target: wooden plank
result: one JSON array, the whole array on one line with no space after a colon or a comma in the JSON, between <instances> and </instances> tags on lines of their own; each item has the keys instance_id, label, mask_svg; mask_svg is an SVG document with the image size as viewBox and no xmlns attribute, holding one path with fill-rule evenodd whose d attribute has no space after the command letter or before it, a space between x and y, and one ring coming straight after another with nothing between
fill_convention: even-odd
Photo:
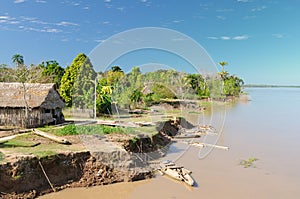
<instances>
[{"instance_id":1,"label":"wooden plank","mask_svg":"<svg viewBox=\"0 0 300 199\"><path fill-rule=\"evenodd\" d=\"M67 145L71 144L71 142L64 138L53 135L50 134L36 129L33 129L33 131L35 134L46 138L61 144L67 144Z\"/></svg>"}]
</instances>

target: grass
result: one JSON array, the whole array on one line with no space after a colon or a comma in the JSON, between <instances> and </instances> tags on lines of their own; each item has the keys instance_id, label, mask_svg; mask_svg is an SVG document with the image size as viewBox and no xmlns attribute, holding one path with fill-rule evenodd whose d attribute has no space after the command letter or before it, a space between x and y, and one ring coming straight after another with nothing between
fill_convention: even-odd
<instances>
[{"instance_id":1,"label":"grass","mask_svg":"<svg viewBox=\"0 0 300 199\"><path fill-rule=\"evenodd\" d=\"M43 138L34 134L29 134L25 135L21 135L15 138L0 144L0 146L2 153L0 153L0 161L5 161L4 158L4 154L13 154L17 155L21 154L26 155L33 155L39 158L45 157L46 156L53 155L57 154L61 152L73 152L85 150L85 148L79 144L79 145L73 144L75 145L63 145L58 143L52 142L48 142L47 138ZM42 143L40 144L38 146L38 143Z\"/></svg>"},{"instance_id":2,"label":"grass","mask_svg":"<svg viewBox=\"0 0 300 199\"><path fill-rule=\"evenodd\" d=\"M245 168L254 167L255 168L254 162L258 161L259 159L254 157L250 157L252 158L248 158L247 160L242 160L240 161L240 165L244 167Z\"/></svg>"},{"instance_id":3,"label":"grass","mask_svg":"<svg viewBox=\"0 0 300 199\"><path fill-rule=\"evenodd\" d=\"M0 153L0 162L4 161L5 157L4 159L5 155L1 152Z\"/></svg>"},{"instance_id":4,"label":"grass","mask_svg":"<svg viewBox=\"0 0 300 199\"><path fill-rule=\"evenodd\" d=\"M97 134L101 135L115 133L122 133L127 134L134 133L134 129L129 127L125 128L121 127L113 127L101 125L97 125L79 126L75 126L74 124L70 124L55 132L55 134L60 136L69 135L76 135L81 134L90 135Z\"/></svg>"}]
</instances>

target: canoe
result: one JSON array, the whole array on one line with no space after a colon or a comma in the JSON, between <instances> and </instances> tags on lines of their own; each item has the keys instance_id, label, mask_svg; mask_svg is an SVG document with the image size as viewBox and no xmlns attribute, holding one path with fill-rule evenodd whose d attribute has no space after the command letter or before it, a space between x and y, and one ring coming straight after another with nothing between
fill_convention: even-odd
<instances>
[{"instance_id":1,"label":"canoe","mask_svg":"<svg viewBox=\"0 0 300 199\"><path fill-rule=\"evenodd\" d=\"M195 185L194 184L194 181L192 177L190 175L192 172L187 169L184 168L184 167L176 165L176 164L170 161L166 161L161 163L161 167L160 171L165 174L169 176L174 179L181 181L183 181L187 184L191 186Z\"/></svg>"}]
</instances>

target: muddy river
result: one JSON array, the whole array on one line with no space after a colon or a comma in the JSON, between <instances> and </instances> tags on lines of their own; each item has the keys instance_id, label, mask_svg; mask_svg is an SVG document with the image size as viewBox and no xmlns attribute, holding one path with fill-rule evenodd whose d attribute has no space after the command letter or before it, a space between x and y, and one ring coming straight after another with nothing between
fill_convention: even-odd
<instances>
[{"instance_id":1,"label":"muddy river","mask_svg":"<svg viewBox=\"0 0 300 199\"><path fill-rule=\"evenodd\" d=\"M200 149L193 147L187 148L186 144L176 143L170 147L167 159L176 160L176 163L180 164L193 171L192 175L196 182L196 187L189 187L180 182L158 174L154 179L131 183L121 183L99 187L70 189L40 197L42 199L63 199L67 198L78 199L106 198L111 199L151 199L155 198L174 199L196 198L249 199L257 198L288 199L300 199L300 155L300 129L299 125L300 107L300 89L292 88L250 88L246 90L250 93L251 101L247 102L241 102L233 106L226 107L226 114L219 119L217 113L212 120L221 120L216 123L221 124L225 117L223 132L219 139L217 144L231 147L229 151L215 149L206 155ZM253 157L258 159L251 167L245 168L239 164L242 159L247 159Z\"/></svg>"}]
</instances>

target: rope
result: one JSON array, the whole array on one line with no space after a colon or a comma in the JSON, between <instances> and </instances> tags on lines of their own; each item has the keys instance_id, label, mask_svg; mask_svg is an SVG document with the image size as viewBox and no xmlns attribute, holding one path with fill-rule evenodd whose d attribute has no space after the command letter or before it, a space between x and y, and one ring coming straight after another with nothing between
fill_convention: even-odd
<instances>
[{"instance_id":1,"label":"rope","mask_svg":"<svg viewBox=\"0 0 300 199\"><path fill-rule=\"evenodd\" d=\"M39 164L41 168L43 173L47 180L53 191L56 192L55 188L54 187L50 181L42 165L40 161L39 160Z\"/></svg>"}]
</instances>

